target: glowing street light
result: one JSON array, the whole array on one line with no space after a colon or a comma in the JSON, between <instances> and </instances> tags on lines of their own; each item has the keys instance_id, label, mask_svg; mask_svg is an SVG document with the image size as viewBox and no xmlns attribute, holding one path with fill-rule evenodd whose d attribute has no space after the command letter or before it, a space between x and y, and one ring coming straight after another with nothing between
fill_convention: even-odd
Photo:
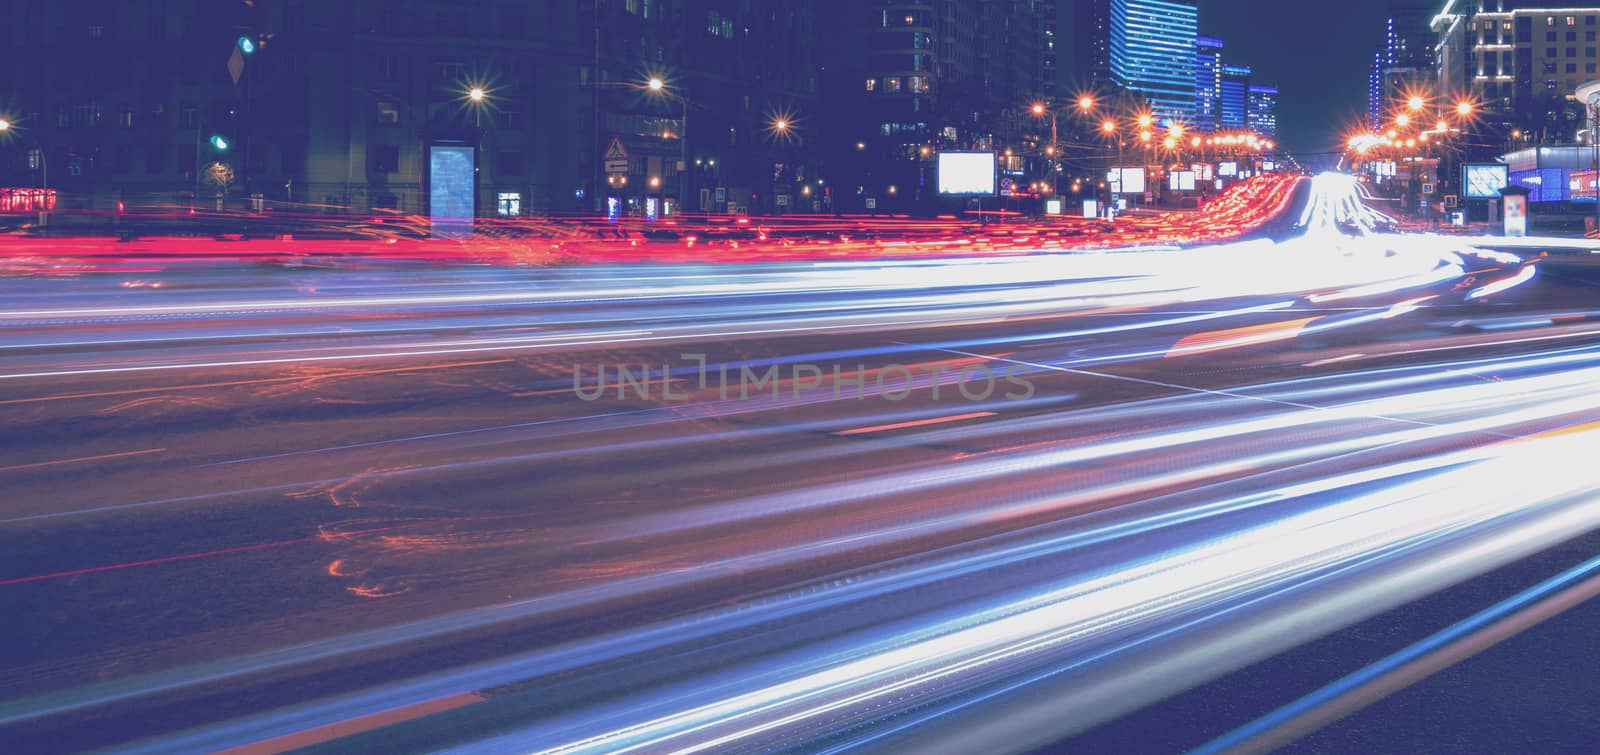
<instances>
[{"instance_id":1,"label":"glowing street light","mask_svg":"<svg viewBox=\"0 0 1600 755\"><path fill-rule=\"evenodd\" d=\"M665 86L664 80L659 77L651 77L647 82L646 86L649 90L658 92L663 90Z\"/></svg>"},{"instance_id":2,"label":"glowing street light","mask_svg":"<svg viewBox=\"0 0 1600 755\"><path fill-rule=\"evenodd\" d=\"M11 129L12 123L8 120L0 117L0 133L8 132Z\"/></svg>"},{"instance_id":3,"label":"glowing street light","mask_svg":"<svg viewBox=\"0 0 1600 755\"><path fill-rule=\"evenodd\" d=\"M1096 104L1094 98L1085 94L1078 99L1078 107L1081 111L1086 113L1093 110Z\"/></svg>"},{"instance_id":4,"label":"glowing street light","mask_svg":"<svg viewBox=\"0 0 1600 755\"><path fill-rule=\"evenodd\" d=\"M1411 119L1409 115L1402 113L1396 117L1396 124L1402 128L1408 127L1411 123Z\"/></svg>"},{"instance_id":5,"label":"glowing street light","mask_svg":"<svg viewBox=\"0 0 1600 755\"><path fill-rule=\"evenodd\" d=\"M1413 112L1421 111L1425 106L1426 103L1424 98L1418 95L1414 95L1409 98L1407 105L1409 110Z\"/></svg>"},{"instance_id":6,"label":"glowing street light","mask_svg":"<svg viewBox=\"0 0 1600 755\"><path fill-rule=\"evenodd\" d=\"M1116 125L1114 121L1107 119L1101 123L1101 132L1108 134L1112 134L1116 132Z\"/></svg>"},{"instance_id":7,"label":"glowing street light","mask_svg":"<svg viewBox=\"0 0 1600 755\"><path fill-rule=\"evenodd\" d=\"M1046 111L1046 106L1042 103L1034 103L1030 109L1033 115L1038 116L1042 116Z\"/></svg>"},{"instance_id":8,"label":"glowing street light","mask_svg":"<svg viewBox=\"0 0 1600 755\"><path fill-rule=\"evenodd\" d=\"M467 96L468 100L474 103L481 103L485 101L487 97L487 91L481 87L471 87L467 92Z\"/></svg>"},{"instance_id":9,"label":"glowing street light","mask_svg":"<svg viewBox=\"0 0 1600 755\"><path fill-rule=\"evenodd\" d=\"M1149 128L1153 122L1153 116L1147 113L1143 113L1138 116L1137 121L1138 125L1142 128Z\"/></svg>"},{"instance_id":10,"label":"glowing street light","mask_svg":"<svg viewBox=\"0 0 1600 755\"><path fill-rule=\"evenodd\" d=\"M1472 115L1474 111L1474 107L1472 103L1468 101L1461 101L1456 106L1456 113L1462 117L1467 117Z\"/></svg>"}]
</instances>

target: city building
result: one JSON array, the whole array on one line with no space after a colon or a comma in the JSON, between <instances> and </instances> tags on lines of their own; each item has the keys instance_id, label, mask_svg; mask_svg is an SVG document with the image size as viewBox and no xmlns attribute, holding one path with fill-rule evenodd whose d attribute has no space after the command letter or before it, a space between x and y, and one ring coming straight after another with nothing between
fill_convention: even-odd
<instances>
[{"instance_id":1,"label":"city building","mask_svg":"<svg viewBox=\"0 0 1600 755\"><path fill-rule=\"evenodd\" d=\"M1380 129L1388 114L1385 110L1395 102L1408 100L1414 94L1432 92L1432 81L1435 75L1435 38L1430 29L1430 7L1418 0L1393 3L1385 22L1384 33L1369 76L1368 120L1370 128Z\"/></svg>"},{"instance_id":2,"label":"city building","mask_svg":"<svg viewBox=\"0 0 1600 755\"><path fill-rule=\"evenodd\" d=\"M1383 76L1384 64L1384 52L1381 45L1374 53L1369 67L1367 81L1367 105L1366 116L1368 129L1377 130L1383 122L1385 109Z\"/></svg>"},{"instance_id":3,"label":"city building","mask_svg":"<svg viewBox=\"0 0 1600 755\"><path fill-rule=\"evenodd\" d=\"M1496 149L1513 135L1546 143L1572 142L1584 128L1583 106L1574 99L1577 87L1600 71L1600 6L1554 0L1478 0L1474 2L1436 3L1441 7L1430 22L1435 37L1434 86L1443 96L1470 98L1479 103L1482 116L1478 146L1484 150Z\"/></svg>"},{"instance_id":4,"label":"city building","mask_svg":"<svg viewBox=\"0 0 1600 755\"><path fill-rule=\"evenodd\" d=\"M1249 101L1249 93L1253 71L1249 66L1224 64L1221 70L1221 85L1218 101L1218 122L1221 129L1244 129L1248 127Z\"/></svg>"},{"instance_id":5,"label":"city building","mask_svg":"<svg viewBox=\"0 0 1600 755\"><path fill-rule=\"evenodd\" d=\"M1196 41L1196 55L1195 108L1194 125L1202 131L1215 131L1220 115L1219 105L1221 96L1224 41L1220 39L1206 36L1197 36Z\"/></svg>"},{"instance_id":6,"label":"city building","mask_svg":"<svg viewBox=\"0 0 1600 755\"><path fill-rule=\"evenodd\" d=\"M1249 130L1261 136L1273 139L1277 137L1277 108L1279 88L1274 86L1252 84L1248 90L1247 125Z\"/></svg>"},{"instance_id":7,"label":"city building","mask_svg":"<svg viewBox=\"0 0 1600 755\"><path fill-rule=\"evenodd\" d=\"M682 209L779 212L808 205L817 171L806 145L823 134L816 101L822 76L814 5L751 4L740 0L581 0L569 3L529 3L500 0L354 0L321 4L303 0L83 0L71 3L0 2L0 40L22 65L0 67L0 114L16 125L0 143L0 187L48 183L60 192L58 207L138 210L151 206L255 211L267 204L309 211L386 211L442 217L487 216L604 209L643 213ZM910 90L927 88L910 69L900 83ZM905 56L906 67L928 62Z\"/></svg>"},{"instance_id":8,"label":"city building","mask_svg":"<svg viewBox=\"0 0 1600 755\"><path fill-rule=\"evenodd\" d=\"M1194 121L1196 109L1196 44L1199 12L1194 0L1109 0L1109 53L1111 78L1116 86L1147 101L1160 119L1184 122Z\"/></svg>"}]
</instances>

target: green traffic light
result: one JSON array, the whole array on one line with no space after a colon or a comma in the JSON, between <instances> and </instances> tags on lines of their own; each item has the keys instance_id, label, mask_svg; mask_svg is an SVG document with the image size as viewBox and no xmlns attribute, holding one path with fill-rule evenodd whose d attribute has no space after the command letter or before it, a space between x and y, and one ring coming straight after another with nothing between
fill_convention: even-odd
<instances>
[{"instance_id":1,"label":"green traffic light","mask_svg":"<svg viewBox=\"0 0 1600 755\"><path fill-rule=\"evenodd\" d=\"M214 149L220 152L224 152L229 149L230 144L226 138L219 134L211 136L209 140Z\"/></svg>"},{"instance_id":2,"label":"green traffic light","mask_svg":"<svg viewBox=\"0 0 1600 755\"><path fill-rule=\"evenodd\" d=\"M253 40L246 36L241 36L237 41L239 50L245 55L251 55L256 51L257 45Z\"/></svg>"}]
</instances>

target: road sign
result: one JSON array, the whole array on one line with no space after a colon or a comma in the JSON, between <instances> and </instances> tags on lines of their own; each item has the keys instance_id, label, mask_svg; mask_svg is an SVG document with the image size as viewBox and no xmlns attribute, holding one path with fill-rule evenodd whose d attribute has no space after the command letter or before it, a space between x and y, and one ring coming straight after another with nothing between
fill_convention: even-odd
<instances>
[{"instance_id":1,"label":"road sign","mask_svg":"<svg viewBox=\"0 0 1600 755\"><path fill-rule=\"evenodd\" d=\"M605 172L615 174L624 174L628 172L629 166L629 153L619 138L614 137L604 155Z\"/></svg>"},{"instance_id":2,"label":"road sign","mask_svg":"<svg viewBox=\"0 0 1600 755\"><path fill-rule=\"evenodd\" d=\"M1443 206L1447 208L1456 208L1459 204L1459 199L1457 195L1443 195Z\"/></svg>"},{"instance_id":3,"label":"road sign","mask_svg":"<svg viewBox=\"0 0 1600 755\"><path fill-rule=\"evenodd\" d=\"M1435 194L1436 184L1431 182L1426 182L1422 184L1422 194Z\"/></svg>"},{"instance_id":4,"label":"road sign","mask_svg":"<svg viewBox=\"0 0 1600 755\"><path fill-rule=\"evenodd\" d=\"M227 63L227 69L235 86L239 83L245 64L244 55L241 51L238 45L235 45Z\"/></svg>"}]
</instances>

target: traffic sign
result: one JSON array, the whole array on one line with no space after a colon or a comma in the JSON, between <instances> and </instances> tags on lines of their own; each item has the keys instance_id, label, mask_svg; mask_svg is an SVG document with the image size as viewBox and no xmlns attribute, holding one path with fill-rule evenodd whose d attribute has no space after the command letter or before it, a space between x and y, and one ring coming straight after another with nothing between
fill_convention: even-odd
<instances>
[{"instance_id":1,"label":"traffic sign","mask_svg":"<svg viewBox=\"0 0 1600 755\"><path fill-rule=\"evenodd\" d=\"M1447 208L1453 208L1457 207L1459 203L1459 199L1457 195L1443 195L1443 206Z\"/></svg>"},{"instance_id":2,"label":"traffic sign","mask_svg":"<svg viewBox=\"0 0 1600 755\"><path fill-rule=\"evenodd\" d=\"M604 155L605 172L616 174L624 174L628 172L629 164L629 154L626 148L618 137L614 137Z\"/></svg>"},{"instance_id":3,"label":"traffic sign","mask_svg":"<svg viewBox=\"0 0 1600 755\"><path fill-rule=\"evenodd\" d=\"M1431 195L1435 193L1436 184L1431 182L1426 182L1422 184L1422 193Z\"/></svg>"},{"instance_id":4,"label":"traffic sign","mask_svg":"<svg viewBox=\"0 0 1600 755\"><path fill-rule=\"evenodd\" d=\"M238 85L245 66L244 55L238 45L235 45L229 58L227 65L227 70L231 77L234 84Z\"/></svg>"}]
</instances>

